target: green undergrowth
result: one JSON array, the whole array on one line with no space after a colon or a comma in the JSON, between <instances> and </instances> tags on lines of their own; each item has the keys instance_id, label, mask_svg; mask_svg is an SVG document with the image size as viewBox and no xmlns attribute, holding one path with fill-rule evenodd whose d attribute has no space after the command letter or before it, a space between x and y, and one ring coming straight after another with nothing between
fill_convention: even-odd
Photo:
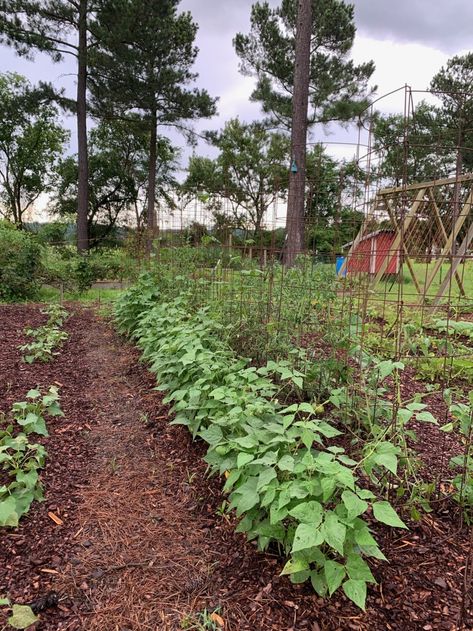
<instances>
[{"instance_id":1,"label":"green undergrowth","mask_svg":"<svg viewBox=\"0 0 473 631\"><path fill-rule=\"evenodd\" d=\"M185 280L174 280L172 288L168 280L155 284L148 275L117 300L116 321L120 331L131 336L142 350L142 356L156 375L159 389L167 392L166 401L173 402L174 424L186 425L194 437L199 437L207 443L208 449L205 459L213 473L221 475L231 508L239 519L237 530L245 533L249 540L256 540L259 549L277 548L287 561L282 571L294 583L310 582L320 596L332 595L339 588L360 607L364 609L368 583L376 583L367 559L386 560L371 530L374 520L399 529L406 527L388 501L367 488L362 463L352 459L337 442L344 435L333 423L319 417L320 406L305 401L288 404L283 395L288 386L301 389L306 375L286 361L271 361L259 366L237 355L228 343L228 326L212 317L209 306L201 305Z\"/></svg>"}]
</instances>

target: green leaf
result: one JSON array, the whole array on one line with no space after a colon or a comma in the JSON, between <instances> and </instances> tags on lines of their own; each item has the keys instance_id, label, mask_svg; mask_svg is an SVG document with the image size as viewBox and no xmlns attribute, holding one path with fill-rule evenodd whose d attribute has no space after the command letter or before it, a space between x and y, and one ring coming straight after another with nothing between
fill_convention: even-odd
<instances>
[{"instance_id":1,"label":"green leaf","mask_svg":"<svg viewBox=\"0 0 473 631\"><path fill-rule=\"evenodd\" d=\"M347 597L354 602L357 606L363 610L365 610L365 604L367 592L366 583L361 580L349 579L343 583L343 590Z\"/></svg>"},{"instance_id":2,"label":"green leaf","mask_svg":"<svg viewBox=\"0 0 473 631\"><path fill-rule=\"evenodd\" d=\"M26 397L27 398L35 399L41 396L41 394L39 390L35 389L32 389L27 392Z\"/></svg>"},{"instance_id":3,"label":"green leaf","mask_svg":"<svg viewBox=\"0 0 473 631\"><path fill-rule=\"evenodd\" d=\"M236 492L232 494L232 506L236 507L236 512L238 517L252 508L258 504L260 498L258 493L255 491L246 490L243 494L237 493Z\"/></svg>"},{"instance_id":4,"label":"green leaf","mask_svg":"<svg viewBox=\"0 0 473 631\"><path fill-rule=\"evenodd\" d=\"M16 629L25 629L27 628L39 620L39 619L32 611L31 607L24 605L20 605L14 604L12 608L12 613L13 615L8 618L9 625Z\"/></svg>"},{"instance_id":5,"label":"green leaf","mask_svg":"<svg viewBox=\"0 0 473 631\"><path fill-rule=\"evenodd\" d=\"M374 516L377 520L390 526L395 527L407 529L407 527L397 514L388 501L381 501L373 503L373 512Z\"/></svg>"},{"instance_id":6,"label":"green leaf","mask_svg":"<svg viewBox=\"0 0 473 631\"><path fill-rule=\"evenodd\" d=\"M264 470L259 474L257 486L257 492L265 488L271 481L277 477L276 471L272 467Z\"/></svg>"},{"instance_id":7,"label":"green leaf","mask_svg":"<svg viewBox=\"0 0 473 631\"><path fill-rule=\"evenodd\" d=\"M309 568L309 565L307 561L303 559L290 559L285 565L280 575L281 576L303 571Z\"/></svg>"},{"instance_id":8,"label":"green leaf","mask_svg":"<svg viewBox=\"0 0 473 631\"><path fill-rule=\"evenodd\" d=\"M313 547L321 545L324 541L324 537L321 531L311 524L301 523L297 528L294 536L294 540L291 553L293 553Z\"/></svg>"},{"instance_id":9,"label":"green leaf","mask_svg":"<svg viewBox=\"0 0 473 631\"><path fill-rule=\"evenodd\" d=\"M204 441L211 445L215 445L219 443L223 438L223 434L221 428L217 425L214 424L209 427L203 430L198 433Z\"/></svg>"},{"instance_id":10,"label":"green leaf","mask_svg":"<svg viewBox=\"0 0 473 631\"><path fill-rule=\"evenodd\" d=\"M438 421L437 420L430 412L426 411L422 412L416 414L416 420L431 423L437 425L438 425Z\"/></svg>"},{"instance_id":11,"label":"green leaf","mask_svg":"<svg viewBox=\"0 0 473 631\"><path fill-rule=\"evenodd\" d=\"M299 404L298 409L299 412L305 412L311 415L314 415L314 410L311 404L307 403L308 402L304 402Z\"/></svg>"},{"instance_id":12,"label":"green leaf","mask_svg":"<svg viewBox=\"0 0 473 631\"><path fill-rule=\"evenodd\" d=\"M294 469L294 458L286 453L279 461L278 464L278 468L282 471L287 471L292 472Z\"/></svg>"},{"instance_id":13,"label":"green leaf","mask_svg":"<svg viewBox=\"0 0 473 631\"><path fill-rule=\"evenodd\" d=\"M0 526L9 526L14 527L18 526L19 516L16 510L16 500L12 495L3 500L0 501Z\"/></svg>"},{"instance_id":14,"label":"green leaf","mask_svg":"<svg viewBox=\"0 0 473 631\"><path fill-rule=\"evenodd\" d=\"M322 520L323 512L323 507L318 501L309 501L307 502L302 502L289 511L290 515L299 521L303 523L311 524L315 527L319 526Z\"/></svg>"},{"instance_id":15,"label":"green leaf","mask_svg":"<svg viewBox=\"0 0 473 631\"><path fill-rule=\"evenodd\" d=\"M0 598L0 606L10 606L10 600L7 598Z\"/></svg>"},{"instance_id":16,"label":"green leaf","mask_svg":"<svg viewBox=\"0 0 473 631\"><path fill-rule=\"evenodd\" d=\"M336 514L332 512L328 512L326 515L325 520L322 527L323 537L327 544L337 551L342 557L344 554L344 546L346 535L346 526L340 522Z\"/></svg>"},{"instance_id":17,"label":"green leaf","mask_svg":"<svg viewBox=\"0 0 473 631\"><path fill-rule=\"evenodd\" d=\"M252 461L254 459L254 455L244 452L240 452L237 457L237 467L240 468Z\"/></svg>"},{"instance_id":18,"label":"green leaf","mask_svg":"<svg viewBox=\"0 0 473 631\"><path fill-rule=\"evenodd\" d=\"M454 428L454 424L451 422L448 423L440 427L440 431L442 431L446 433L448 433L452 432Z\"/></svg>"},{"instance_id":19,"label":"green leaf","mask_svg":"<svg viewBox=\"0 0 473 631\"><path fill-rule=\"evenodd\" d=\"M342 500L348 512L348 519L351 520L363 513L367 510L369 506L367 502L359 498L356 494L349 490L345 490L342 494Z\"/></svg>"},{"instance_id":20,"label":"green leaf","mask_svg":"<svg viewBox=\"0 0 473 631\"><path fill-rule=\"evenodd\" d=\"M348 574L351 579L357 580L361 580L367 582L376 583L376 582L367 563L363 560L361 556L357 554L350 554L347 559L346 568Z\"/></svg>"},{"instance_id":21,"label":"green leaf","mask_svg":"<svg viewBox=\"0 0 473 631\"><path fill-rule=\"evenodd\" d=\"M327 592L327 585L325 575L321 572L313 571L310 576L311 582L313 588L319 596L324 597Z\"/></svg>"},{"instance_id":22,"label":"green leaf","mask_svg":"<svg viewBox=\"0 0 473 631\"><path fill-rule=\"evenodd\" d=\"M330 596L339 588L342 582L345 577L346 573L344 566L337 562L331 560L327 560L324 565L324 572Z\"/></svg>"},{"instance_id":23,"label":"green leaf","mask_svg":"<svg viewBox=\"0 0 473 631\"><path fill-rule=\"evenodd\" d=\"M391 472L396 475L397 473L397 467L398 461L397 456L393 453L377 453L373 459L377 464L383 466Z\"/></svg>"}]
</instances>

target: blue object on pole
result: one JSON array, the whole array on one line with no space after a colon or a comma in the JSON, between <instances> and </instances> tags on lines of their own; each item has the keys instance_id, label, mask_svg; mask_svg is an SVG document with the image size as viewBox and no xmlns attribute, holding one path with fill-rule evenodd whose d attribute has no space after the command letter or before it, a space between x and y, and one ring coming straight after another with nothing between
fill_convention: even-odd
<instances>
[{"instance_id":1,"label":"blue object on pole","mask_svg":"<svg viewBox=\"0 0 473 631\"><path fill-rule=\"evenodd\" d=\"M336 259L336 275L340 277L340 272L342 268L345 261L345 257L343 256L338 256ZM347 273L347 269L345 268L342 275L344 277L346 277Z\"/></svg>"},{"instance_id":2,"label":"blue object on pole","mask_svg":"<svg viewBox=\"0 0 473 631\"><path fill-rule=\"evenodd\" d=\"M291 167L291 172L293 173L297 173L298 171L297 165L295 159L293 159Z\"/></svg>"}]
</instances>

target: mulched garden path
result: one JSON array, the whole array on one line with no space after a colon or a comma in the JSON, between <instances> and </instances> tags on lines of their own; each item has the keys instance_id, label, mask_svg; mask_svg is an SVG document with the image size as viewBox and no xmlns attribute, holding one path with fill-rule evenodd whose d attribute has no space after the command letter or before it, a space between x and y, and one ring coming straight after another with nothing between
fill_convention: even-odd
<instances>
[{"instance_id":1,"label":"mulched garden path","mask_svg":"<svg viewBox=\"0 0 473 631\"><path fill-rule=\"evenodd\" d=\"M60 384L61 404L66 416L49 420L50 437L43 440L49 455L42 477L47 501L35 505L17 530L0 531L0 598L7 595L17 604L43 600L53 591L58 594L58 604L42 611L37 631L159 631L210 628L199 625L199 612L216 610L225 622L225 631L435 630L473 629L471 608L462 627L459 623L466 560L471 548L468 529L460 529L457 515L444 507L404 532L377 527L377 536L390 563L376 563L372 571L380 584L370 588L366 612L361 612L340 594L328 602L319 598L306 586L292 586L286 578L278 576L284 562L274 554L260 554L243 536L235 534L233 520L218 511L223 501L218 480L207 479L203 445L192 442L185 428L170 425L168 412L152 377L140 363L137 351L115 333L110 325L92 310L69 304L72 315L64 325L70 337L55 360L49 364L25 365L17 348L25 341L24 328L44 322L38 306L0 306L0 408L5 411L31 388ZM55 524L48 512L62 519L62 525ZM0 613L0 626L7 616Z\"/></svg>"}]
</instances>

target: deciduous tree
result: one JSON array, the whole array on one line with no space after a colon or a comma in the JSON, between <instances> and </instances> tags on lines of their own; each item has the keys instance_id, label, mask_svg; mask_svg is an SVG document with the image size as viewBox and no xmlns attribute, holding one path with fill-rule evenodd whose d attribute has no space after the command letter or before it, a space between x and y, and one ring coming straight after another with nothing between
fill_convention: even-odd
<instances>
[{"instance_id":1,"label":"deciduous tree","mask_svg":"<svg viewBox=\"0 0 473 631\"><path fill-rule=\"evenodd\" d=\"M58 110L50 103L51 93L47 86L32 87L25 78L17 74L0 74L0 198L3 204L5 217L12 220L18 227L22 228L24 216L41 194L51 190L55 179L56 168L68 134L57 122Z\"/></svg>"},{"instance_id":2,"label":"deciduous tree","mask_svg":"<svg viewBox=\"0 0 473 631\"><path fill-rule=\"evenodd\" d=\"M229 120L221 132L209 136L219 153L216 159L197 157L190 159L188 176L184 185L186 189L208 193L216 205L223 200L229 200L232 207L234 219L241 225L251 229L255 238L259 235L268 210L277 199L284 196L287 189L287 163L289 151L289 141L285 135L270 132L262 123L256 122L246 124L237 119Z\"/></svg>"}]
</instances>

